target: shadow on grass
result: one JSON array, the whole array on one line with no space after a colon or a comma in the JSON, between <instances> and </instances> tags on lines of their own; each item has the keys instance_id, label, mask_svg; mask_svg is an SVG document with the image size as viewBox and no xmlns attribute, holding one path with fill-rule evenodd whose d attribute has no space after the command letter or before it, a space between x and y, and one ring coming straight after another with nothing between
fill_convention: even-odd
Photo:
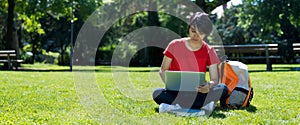
<instances>
[{"instance_id":1,"label":"shadow on grass","mask_svg":"<svg viewBox=\"0 0 300 125\"><path fill-rule=\"evenodd\" d=\"M0 69L0 71L16 71L33 72L159 72L159 70L112 70L114 71L110 70L104 70L100 69L90 70L86 69L88 70L83 69L70 71L69 69L26 69L12 70ZM264 70L249 70L248 72L252 73L261 72L296 72L300 70L294 70L294 68L290 68L292 69L282 70L283 69L279 70L268 71Z\"/></svg>"},{"instance_id":2,"label":"shadow on grass","mask_svg":"<svg viewBox=\"0 0 300 125\"><path fill-rule=\"evenodd\" d=\"M219 111L222 111L217 109L219 108L216 108L213 113L212 113L210 117L215 118L223 119L226 118L226 115L223 113Z\"/></svg>"},{"instance_id":3,"label":"shadow on grass","mask_svg":"<svg viewBox=\"0 0 300 125\"><path fill-rule=\"evenodd\" d=\"M14 71L29 72L70 72L70 70L66 69L25 69L11 70L4 70L0 69L3 71Z\"/></svg>"},{"instance_id":4,"label":"shadow on grass","mask_svg":"<svg viewBox=\"0 0 300 125\"><path fill-rule=\"evenodd\" d=\"M159 113L159 108L157 107L154 109L156 113Z\"/></svg>"},{"instance_id":5,"label":"shadow on grass","mask_svg":"<svg viewBox=\"0 0 300 125\"><path fill-rule=\"evenodd\" d=\"M252 113L256 113L257 109L256 107L250 104L248 107L242 108L233 109L233 108L219 107L216 108L215 111L222 111L237 110L246 110L248 112Z\"/></svg>"},{"instance_id":6,"label":"shadow on grass","mask_svg":"<svg viewBox=\"0 0 300 125\"><path fill-rule=\"evenodd\" d=\"M68 69L22 69L14 70L4 69L0 69L0 71L14 71L31 72L159 72L159 70L112 70L106 69L108 70L104 69L105 70L101 69L97 69L93 70L86 69L74 70L72 71ZM282 72L295 71L293 70L275 70L271 71L261 70L249 70L248 72L252 73L259 72Z\"/></svg>"},{"instance_id":7,"label":"shadow on grass","mask_svg":"<svg viewBox=\"0 0 300 125\"><path fill-rule=\"evenodd\" d=\"M253 70L249 69L248 72L285 72L296 71L300 71L300 68L296 67L273 67L273 70L272 71L260 70Z\"/></svg>"},{"instance_id":8,"label":"shadow on grass","mask_svg":"<svg viewBox=\"0 0 300 125\"><path fill-rule=\"evenodd\" d=\"M209 116L213 118L224 119L226 118L226 115L222 112L228 112L230 110L245 110L250 113L256 113L257 109L256 107L250 104L248 107L244 108L236 109L232 109L220 107L219 106L215 108L215 109L211 115ZM157 107L153 109L155 110L155 112L159 113L159 109Z\"/></svg>"},{"instance_id":9,"label":"shadow on grass","mask_svg":"<svg viewBox=\"0 0 300 125\"><path fill-rule=\"evenodd\" d=\"M88 69L89 68L85 69L84 68L82 69L73 69L73 72L159 72L159 70L157 69L131 69L129 68L128 70L124 69L114 69L108 68L100 69L102 68ZM272 71L268 71L261 69L250 69L247 71L251 73L260 72L295 72L300 71L300 68L296 67L273 67L273 69ZM67 69L47 69L23 68L22 67L17 70L13 70L3 69L0 68L1 71L20 71L37 72L72 72L71 70L66 68Z\"/></svg>"},{"instance_id":10,"label":"shadow on grass","mask_svg":"<svg viewBox=\"0 0 300 125\"><path fill-rule=\"evenodd\" d=\"M17 70L13 69L15 70L5 69L0 69L0 71L13 71L30 72L159 72L159 70L151 70L149 69L150 70L145 69L139 70L118 70L102 69L96 69L92 70L88 69L81 69L79 70L75 69L72 71L69 69L42 69L26 68L21 68Z\"/></svg>"},{"instance_id":11,"label":"shadow on grass","mask_svg":"<svg viewBox=\"0 0 300 125\"><path fill-rule=\"evenodd\" d=\"M210 117L215 118L219 118L223 119L227 117L226 116L224 113L221 112L225 112L231 110L245 110L250 113L256 113L257 109L255 106L251 105L247 106L249 107L237 109L232 109L220 107L216 107L216 108Z\"/></svg>"},{"instance_id":12,"label":"shadow on grass","mask_svg":"<svg viewBox=\"0 0 300 125\"><path fill-rule=\"evenodd\" d=\"M255 106L251 105L250 105L246 108L244 109L251 113L256 113L257 109Z\"/></svg>"},{"instance_id":13,"label":"shadow on grass","mask_svg":"<svg viewBox=\"0 0 300 125\"><path fill-rule=\"evenodd\" d=\"M95 72L159 72L159 70L112 70L114 71L110 70L95 70Z\"/></svg>"}]
</instances>

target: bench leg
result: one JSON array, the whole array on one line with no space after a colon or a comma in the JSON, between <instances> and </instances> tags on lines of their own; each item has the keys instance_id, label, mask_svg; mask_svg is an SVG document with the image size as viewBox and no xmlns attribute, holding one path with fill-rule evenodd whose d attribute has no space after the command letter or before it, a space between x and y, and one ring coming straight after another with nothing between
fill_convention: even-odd
<instances>
[{"instance_id":1,"label":"bench leg","mask_svg":"<svg viewBox=\"0 0 300 125\"><path fill-rule=\"evenodd\" d=\"M272 66L269 56L268 46L265 46L265 50L266 58L267 69L265 70L269 71L272 71Z\"/></svg>"},{"instance_id":2,"label":"bench leg","mask_svg":"<svg viewBox=\"0 0 300 125\"><path fill-rule=\"evenodd\" d=\"M268 71L272 71L272 65L269 61L267 64L267 66L266 70Z\"/></svg>"},{"instance_id":3,"label":"bench leg","mask_svg":"<svg viewBox=\"0 0 300 125\"><path fill-rule=\"evenodd\" d=\"M15 69L18 70L18 65L19 67L18 62L17 62L13 65L15 65Z\"/></svg>"}]
</instances>

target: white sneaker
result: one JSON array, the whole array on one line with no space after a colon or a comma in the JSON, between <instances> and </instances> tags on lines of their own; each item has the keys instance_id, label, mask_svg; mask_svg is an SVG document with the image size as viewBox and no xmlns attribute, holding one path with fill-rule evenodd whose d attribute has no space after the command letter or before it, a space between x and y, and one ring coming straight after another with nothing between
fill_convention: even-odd
<instances>
[{"instance_id":1,"label":"white sneaker","mask_svg":"<svg viewBox=\"0 0 300 125\"><path fill-rule=\"evenodd\" d=\"M179 104L173 105L168 104L164 103L161 103L159 106L159 113L162 113L169 112L173 110L181 109L181 106Z\"/></svg>"},{"instance_id":2,"label":"white sneaker","mask_svg":"<svg viewBox=\"0 0 300 125\"><path fill-rule=\"evenodd\" d=\"M216 106L216 105L212 100L211 102L202 107L201 110L205 110L206 115L209 116L211 115L214 110Z\"/></svg>"},{"instance_id":3,"label":"white sneaker","mask_svg":"<svg viewBox=\"0 0 300 125\"><path fill-rule=\"evenodd\" d=\"M192 109L177 109L179 110L174 110L169 112L172 113L176 115L177 116L190 117L194 117L205 116L205 112L204 110Z\"/></svg>"}]
</instances>

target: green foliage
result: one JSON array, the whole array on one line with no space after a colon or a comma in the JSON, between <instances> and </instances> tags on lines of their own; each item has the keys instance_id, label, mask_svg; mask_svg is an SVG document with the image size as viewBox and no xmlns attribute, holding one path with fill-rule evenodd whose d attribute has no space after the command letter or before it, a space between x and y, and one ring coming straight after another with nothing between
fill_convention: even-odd
<instances>
[{"instance_id":1,"label":"green foliage","mask_svg":"<svg viewBox=\"0 0 300 125\"><path fill-rule=\"evenodd\" d=\"M139 7L145 7L142 3L146 2L159 12L139 12L120 19L107 31L99 46L99 51L97 55L97 59L110 60L115 47L120 42L123 37L136 30L148 26L156 26L166 28L178 34L183 37L188 35L186 23L176 17L163 13L165 11L172 11L179 15L188 15L193 8L181 7L172 4L179 1L171 0L160 1L124 0L104 1L100 0L15 0L15 14L16 28L21 36L19 40L33 45L31 52L36 53L35 49L39 50L44 49L47 51L59 51L65 55L66 48L71 45L70 34L71 19L74 23L74 37L75 39L80 29L86 20L94 11L98 12L101 19L107 19L108 22L115 17L121 17L125 15L128 8L135 9ZM224 44L237 44L260 43L282 43L287 42L287 48L290 50L283 53L291 53L290 43L294 42L298 42L300 35L300 7L299 0L244 0L242 5L237 6L225 11L225 16L217 22L219 34L223 40ZM3 45L4 43L3 39L6 31L6 24L8 0L0 0L0 35L1 39L0 44ZM208 0L196 0L195 2L208 12L217 6L228 1ZM97 19L90 22L97 28L107 27L103 23L99 23ZM151 48L155 54L162 54L155 48ZM137 57L146 56L141 53L136 53ZM146 64L148 59L140 60ZM0 50L4 48L4 46L0 46ZM153 60L160 60L160 58L156 58ZM171 3L165 5L161 3ZM67 56L59 56L63 58ZM67 64L69 62L61 62ZM69 59L62 59L66 61Z\"/></svg>"},{"instance_id":2,"label":"green foliage","mask_svg":"<svg viewBox=\"0 0 300 125\"><path fill-rule=\"evenodd\" d=\"M225 9L224 15L221 19L217 20L216 25L217 25L217 29L223 41L223 44L244 44L246 43L245 38L247 35L243 28L238 25L238 19L237 14L242 12L239 12L239 7L235 7L235 6L231 8L226 10ZM250 32L248 34L252 32L250 30Z\"/></svg>"},{"instance_id":3,"label":"green foliage","mask_svg":"<svg viewBox=\"0 0 300 125\"><path fill-rule=\"evenodd\" d=\"M74 38L75 38L81 27L83 23L92 12L97 8L102 5L102 0L87 0L50 0L15 0L15 19L16 28L20 38L15 39L22 39L19 41L30 43L33 47L32 52L34 55L39 51L34 51L37 49L41 49L44 44L51 40L55 39L56 44L52 46L61 49L62 53L70 43L70 39L69 32L71 24L70 25L71 19L74 23ZM1 40L5 34L4 30L6 22L5 21L7 13L8 5L7 0L2 0L0 3L0 30ZM42 48L48 51L54 48ZM3 44L4 42L0 40L0 44ZM67 61L63 63L68 63ZM22 48L22 45L19 46Z\"/></svg>"},{"instance_id":4,"label":"green foliage","mask_svg":"<svg viewBox=\"0 0 300 125\"><path fill-rule=\"evenodd\" d=\"M21 72L23 71L14 72L0 71L0 89L0 124L100 124L105 121L110 124L171 124L244 124L299 124L300 119L299 112L300 101L298 97L299 93L299 78L300 72L290 70L300 66L300 65L273 65L274 72L259 72L265 70L265 65L249 65L250 75L254 90L254 97L249 108L237 110L230 110L218 108L215 111L208 119L201 117L190 118L188 117L179 117L169 114L161 114L156 112L157 104L151 99L152 92L156 88L164 86L158 75L159 67L151 68L135 68L119 67L125 71L129 71L130 87L137 88L128 92L136 92L137 89L143 100L132 98L119 90L125 90L130 88L119 88L119 85L114 78L111 72L111 67L95 67L95 71L104 71L102 72L95 72L94 76L96 79L98 87L97 89L103 96L108 105L101 105L102 108L108 107L100 111L89 112L82 104L78 95L75 84L73 72L60 72L57 70L68 70L69 67L63 66L39 64L33 65L23 64L24 68L43 70L56 70L59 72ZM95 112L100 114L101 118L91 116ZM88 67L82 67L84 70Z\"/></svg>"},{"instance_id":5,"label":"green foliage","mask_svg":"<svg viewBox=\"0 0 300 125\"><path fill-rule=\"evenodd\" d=\"M263 39L269 39L269 34L273 34L279 37L286 33L287 32L283 30L284 28L283 24L291 23L293 27L299 27L300 25L299 21L300 17L298 12L300 7L300 1L288 0L262 0L264 1L258 0L245 0L242 6L242 8L240 8L241 12L238 16L239 18L239 26L241 26L246 29L248 29L253 25L254 25L260 28L261 33L258 37L262 38ZM284 20L284 18L286 18L289 20Z\"/></svg>"},{"instance_id":6,"label":"green foliage","mask_svg":"<svg viewBox=\"0 0 300 125\"><path fill-rule=\"evenodd\" d=\"M66 51L63 52L65 53L60 53L57 57L56 59L58 60L58 64L61 65L70 65L70 49L69 46L66 50Z\"/></svg>"},{"instance_id":7,"label":"green foliage","mask_svg":"<svg viewBox=\"0 0 300 125\"><path fill-rule=\"evenodd\" d=\"M299 14L293 13L298 11L295 9L290 9L296 6L300 5L295 3L291 4L293 2L292 0L282 1L277 0L273 1L263 0L265 1L257 0L245 0L242 4L225 10L224 16L217 22L219 32L223 40L224 44L243 44L252 43L256 44L265 43L282 43L286 42L290 43L297 42L299 28L297 29L295 28L300 26L299 25L296 20L299 20ZM294 34L290 33L294 31Z\"/></svg>"},{"instance_id":8,"label":"green foliage","mask_svg":"<svg viewBox=\"0 0 300 125\"><path fill-rule=\"evenodd\" d=\"M57 52L52 52L50 51L48 52L44 50L43 51L42 55L45 56L45 61L43 61L44 63L53 64L59 64L59 61L57 61L61 58L59 58L60 54ZM69 56L64 57L67 58L69 59Z\"/></svg>"},{"instance_id":9,"label":"green foliage","mask_svg":"<svg viewBox=\"0 0 300 125\"><path fill-rule=\"evenodd\" d=\"M28 15L20 15L19 19L24 21L24 23L22 25L23 28L29 33L35 32L40 35L45 34L45 32L43 28L42 30L42 26L38 21L40 17L38 16L32 15L29 17L26 16ZM40 14L42 15L41 12Z\"/></svg>"},{"instance_id":10,"label":"green foliage","mask_svg":"<svg viewBox=\"0 0 300 125\"><path fill-rule=\"evenodd\" d=\"M32 55L27 54L30 53L32 50L32 45L30 44L27 45L25 45L22 49L22 53L20 55L21 59L22 59L26 62L30 62L32 58Z\"/></svg>"},{"instance_id":11,"label":"green foliage","mask_svg":"<svg viewBox=\"0 0 300 125\"><path fill-rule=\"evenodd\" d=\"M285 1L279 0L245 0L238 10L239 11L237 15L238 19L238 26L242 28L245 32L245 34L250 34L245 36L245 40L251 43L278 43L280 46L280 53L284 58L284 62L294 62L294 56L292 44L299 42L300 34L299 35L300 29L300 17L298 12L300 7L300 1L296 0L283 0Z\"/></svg>"}]
</instances>

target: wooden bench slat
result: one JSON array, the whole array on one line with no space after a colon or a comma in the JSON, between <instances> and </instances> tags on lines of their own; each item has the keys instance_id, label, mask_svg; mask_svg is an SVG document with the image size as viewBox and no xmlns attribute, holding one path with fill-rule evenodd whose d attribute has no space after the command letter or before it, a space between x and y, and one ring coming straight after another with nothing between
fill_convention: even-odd
<instances>
[{"instance_id":1,"label":"wooden bench slat","mask_svg":"<svg viewBox=\"0 0 300 125\"><path fill-rule=\"evenodd\" d=\"M12 54L17 52L14 50L0 50L0 54Z\"/></svg>"},{"instance_id":2,"label":"wooden bench slat","mask_svg":"<svg viewBox=\"0 0 300 125\"><path fill-rule=\"evenodd\" d=\"M26 62L23 60L19 59L17 60L10 60L10 62L19 62L17 63ZM7 61L9 60L0 60L0 62L5 63L9 62Z\"/></svg>"},{"instance_id":3,"label":"wooden bench slat","mask_svg":"<svg viewBox=\"0 0 300 125\"><path fill-rule=\"evenodd\" d=\"M15 54L0 54L0 57L7 57L9 55L11 57L15 57L17 55Z\"/></svg>"},{"instance_id":4,"label":"wooden bench slat","mask_svg":"<svg viewBox=\"0 0 300 125\"><path fill-rule=\"evenodd\" d=\"M233 58L240 59L265 59L268 57L264 56L244 56L242 57L235 57ZM270 56L267 58L272 59L279 59L282 57L280 56Z\"/></svg>"},{"instance_id":5,"label":"wooden bench slat","mask_svg":"<svg viewBox=\"0 0 300 125\"><path fill-rule=\"evenodd\" d=\"M16 57L17 55L16 50L0 50L0 54L1 60L0 58L0 63L9 63L8 65L8 69L12 69L12 67L15 67L17 70L18 68L19 63L25 62L25 61L21 59L17 59Z\"/></svg>"}]
</instances>

